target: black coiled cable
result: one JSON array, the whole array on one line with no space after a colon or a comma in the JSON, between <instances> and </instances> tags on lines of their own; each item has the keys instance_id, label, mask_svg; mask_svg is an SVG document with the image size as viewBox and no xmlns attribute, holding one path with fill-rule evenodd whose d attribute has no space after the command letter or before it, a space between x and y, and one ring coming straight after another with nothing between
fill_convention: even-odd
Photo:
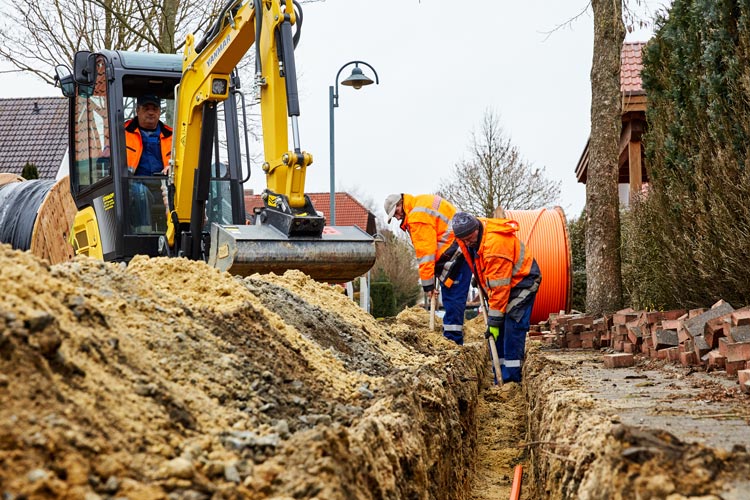
<instances>
[{"instance_id":1,"label":"black coiled cable","mask_svg":"<svg viewBox=\"0 0 750 500\"><path fill-rule=\"evenodd\" d=\"M0 186L0 242L10 244L14 249L23 250L30 250L34 226L39 209L55 182L54 180L32 180L23 182L14 182Z\"/></svg>"}]
</instances>

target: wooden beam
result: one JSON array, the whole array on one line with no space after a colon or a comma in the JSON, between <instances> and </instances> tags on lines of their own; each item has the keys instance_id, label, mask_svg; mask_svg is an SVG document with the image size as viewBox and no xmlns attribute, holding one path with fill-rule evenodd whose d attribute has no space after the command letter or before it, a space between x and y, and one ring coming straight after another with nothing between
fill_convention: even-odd
<instances>
[{"instance_id":1,"label":"wooden beam","mask_svg":"<svg viewBox=\"0 0 750 500\"><path fill-rule=\"evenodd\" d=\"M643 103L642 107L635 107L631 106L627 109L623 108L622 123L622 128L619 143L619 147L618 176L619 182L628 182L626 165L629 165L630 147L631 140L640 142L642 133L644 132L646 127L645 116L645 96L626 96L630 100ZM589 143L588 141L582 153L575 170L577 181L586 185L589 159Z\"/></svg>"},{"instance_id":2,"label":"wooden beam","mask_svg":"<svg viewBox=\"0 0 750 500\"><path fill-rule=\"evenodd\" d=\"M645 131L646 126L645 115L644 113L639 113L629 113L623 116L623 121L628 120L630 125L630 135L629 140L633 141L637 140L641 140L641 137Z\"/></svg>"},{"instance_id":3,"label":"wooden beam","mask_svg":"<svg viewBox=\"0 0 750 500\"><path fill-rule=\"evenodd\" d=\"M629 155L629 168L630 190L630 203L633 204L636 198L640 195L642 188L642 173L641 150L642 146L640 140L635 141L630 141L628 149Z\"/></svg>"},{"instance_id":4,"label":"wooden beam","mask_svg":"<svg viewBox=\"0 0 750 500\"><path fill-rule=\"evenodd\" d=\"M576 167L576 174L577 182L581 183L586 184L587 178L587 169L589 161L589 150L590 138L586 144Z\"/></svg>"},{"instance_id":5,"label":"wooden beam","mask_svg":"<svg viewBox=\"0 0 750 500\"><path fill-rule=\"evenodd\" d=\"M623 95L622 100L622 110L623 114L629 112L645 112L647 107L646 95Z\"/></svg>"},{"instance_id":6,"label":"wooden beam","mask_svg":"<svg viewBox=\"0 0 750 500\"><path fill-rule=\"evenodd\" d=\"M628 174L629 164L629 149L626 147L622 152L621 150L618 160L618 183L625 183L629 182Z\"/></svg>"},{"instance_id":7,"label":"wooden beam","mask_svg":"<svg viewBox=\"0 0 750 500\"><path fill-rule=\"evenodd\" d=\"M622 127L619 143L619 153L621 157L626 150L627 150L628 146L631 141L632 133L632 120L628 120L623 122L623 129Z\"/></svg>"}]
</instances>

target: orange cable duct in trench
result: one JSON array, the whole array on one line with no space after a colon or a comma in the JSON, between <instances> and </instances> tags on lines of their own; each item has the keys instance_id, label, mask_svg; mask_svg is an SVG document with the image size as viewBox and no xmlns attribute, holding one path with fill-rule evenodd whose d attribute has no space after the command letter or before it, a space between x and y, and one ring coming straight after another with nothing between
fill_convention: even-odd
<instances>
[{"instance_id":1,"label":"orange cable duct in trench","mask_svg":"<svg viewBox=\"0 0 750 500\"><path fill-rule=\"evenodd\" d=\"M510 496L510 500L520 500L520 497L522 488L522 484L523 470L522 465L518 464L514 470L514 474L512 483Z\"/></svg>"},{"instance_id":2,"label":"orange cable duct in trench","mask_svg":"<svg viewBox=\"0 0 750 500\"><path fill-rule=\"evenodd\" d=\"M534 324L548 320L550 313L566 312L570 310L572 290L572 262L569 237L564 213L561 207L554 207L535 210L505 210L505 217L517 221L520 227L518 235L536 259L542 274L542 280L531 315L531 323Z\"/></svg>"}]
</instances>

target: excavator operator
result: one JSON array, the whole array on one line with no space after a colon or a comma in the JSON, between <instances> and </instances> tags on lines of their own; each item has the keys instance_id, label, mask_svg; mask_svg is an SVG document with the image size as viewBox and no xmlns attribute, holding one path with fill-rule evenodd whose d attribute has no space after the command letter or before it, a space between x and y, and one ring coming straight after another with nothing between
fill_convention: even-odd
<instances>
[{"instance_id":1,"label":"excavator operator","mask_svg":"<svg viewBox=\"0 0 750 500\"><path fill-rule=\"evenodd\" d=\"M136 117L125 122L125 137L127 161L127 167L131 175L140 176L165 175L168 169L172 148L173 130L160 120L161 108L161 99L154 94L144 94L137 98ZM150 232L152 228L151 219L151 211L154 201L154 186L150 186L143 182L130 182L130 190L131 224L136 232Z\"/></svg>"},{"instance_id":2,"label":"excavator operator","mask_svg":"<svg viewBox=\"0 0 750 500\"><path fill-rule=\"evenodd\" d=\"M145 94L137 98L136 117L125 122L125 132L128 170L136 176L143 175L166 174L172 149L172 129L160 120L161 106L161 98L151 94Z\"/></svg>"}]
</instances>

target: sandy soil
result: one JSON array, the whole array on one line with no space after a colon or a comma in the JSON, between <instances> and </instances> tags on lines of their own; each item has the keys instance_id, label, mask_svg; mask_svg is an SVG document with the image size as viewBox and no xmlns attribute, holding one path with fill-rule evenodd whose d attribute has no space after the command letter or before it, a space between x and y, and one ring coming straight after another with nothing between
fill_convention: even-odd
<instances>
[{"instance_id":1,"label":"sandy soil","mask_svg":"<svg viewBox=\"0 0 750 500\"><path fill-rule=\"evenodd\" d=\"M238 278L184 259L134 259L128 267L81 258L55 266L0 245L0 494L4 500L96 499L321 499L493 500L508 498L515 465L524 466L523 498L748 499L750 468L747 447L750 434L750 399L723 380L642 360L630 371L603 369L600 352L547 350L530 340L522 384L493 386L481 319L467 322L466 345L460 348L430 329L427 311L409 308L394 318L377 321L335 288L315 282L299 272Z\"/></svg>"},{"instance_id":2,"label":"sandy soil","mask_svg":"<svg viewBox=\"0 0 750 500\"><path fill-rule=\"evenodd\" d=\"M460 347L427 330L428 313L415 307L387 321L377 321L335 289L295 272L238 278L186 260L135 258L128 267L81 258L54 266L2 245L0 255L0 491L6 499L67 499L128 498L137 499L270 498L351 499L355 498L478 499L470 494L477 443L477 414L480 399L484 413L492 402L520 399L520 391L479 393L489 384L483 341Z\"/></svg>"},{"instance_id":3,"label":"sandy soil","mask_svg":"<svg viewBox=\"0 0 750 500\"><path fill-rule=\"evenodd\" d=\"M509 383L502 386L490 386L480 394L477 416L478 435L477 458L473 468L472 493L471 500L507 499L510 495L515 466L520 464L526 472L529 466L528 455L524 446L526 438L528 409L521 385L514 383ZM527 481L522 483L521 498L529 499L531 488Z\"/></svg>"}]
</instances>

